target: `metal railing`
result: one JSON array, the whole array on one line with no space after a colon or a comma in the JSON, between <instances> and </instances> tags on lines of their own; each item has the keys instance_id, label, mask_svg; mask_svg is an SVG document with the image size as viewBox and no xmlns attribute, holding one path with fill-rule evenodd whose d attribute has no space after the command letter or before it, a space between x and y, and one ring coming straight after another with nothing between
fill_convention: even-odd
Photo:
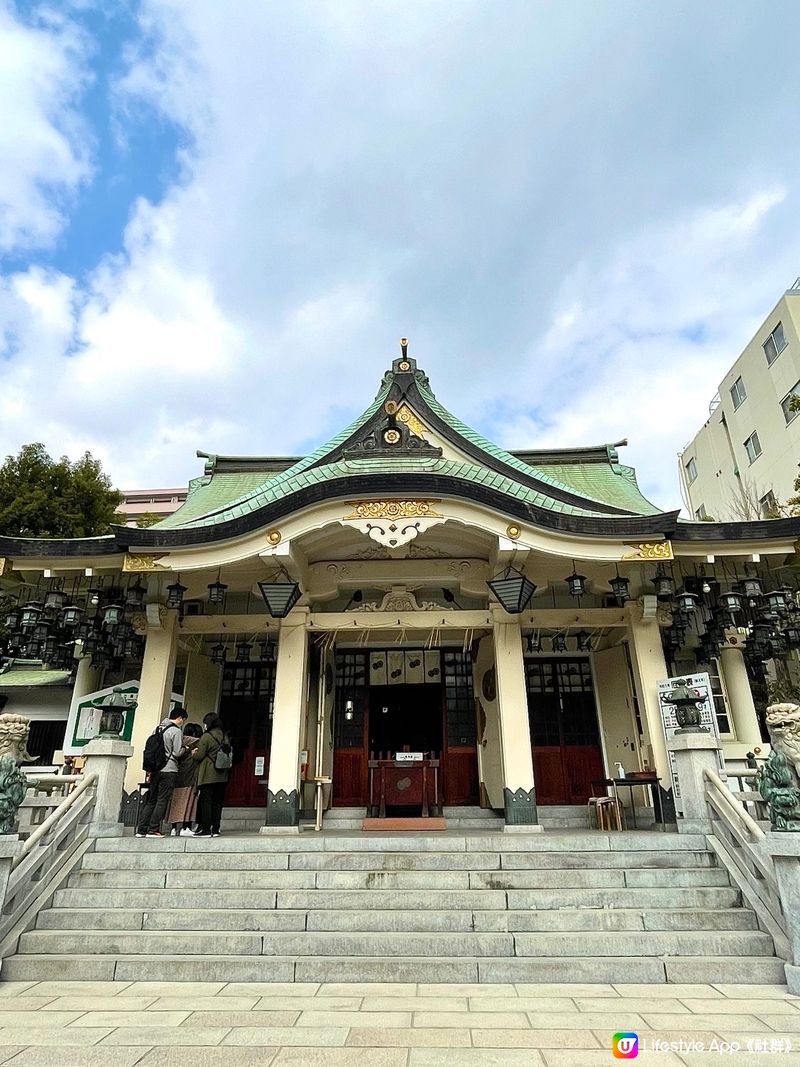
<instances>
[{"instance_id":1,"label":"metal railing","mask_svg":"<svg viewBox=\"0 0 800 1067\"><path fill-rule=\"evenodd\" d=\"M98 774L92 773L78 776L42 776L32 785L20 811L32 810L41 813L45 808L34 803L42 792L51 798L50 810L43 820L35 824L13 858L0 917L0 958L15 952L19 936L36 921L37 914L90 845L89 826L95 803Z\"/></svg>"},{"instance_id":2,"label":"metal railing","mask_svg":"<svg viewBox=\"0 0 800 1067\"><path fill-rule=\"evenodd\" d=\"M762 928L772 936L777 954L785 959L790 958L790 948L774 865L770 856L764 854L760 846L766 835L764 830L716 772L707 768L703 772L705 784L705 799L712 827L709 843L722 866L726 869L733 883L740 891L746 903L755 913Z\"/></svg>"}]
</instances>

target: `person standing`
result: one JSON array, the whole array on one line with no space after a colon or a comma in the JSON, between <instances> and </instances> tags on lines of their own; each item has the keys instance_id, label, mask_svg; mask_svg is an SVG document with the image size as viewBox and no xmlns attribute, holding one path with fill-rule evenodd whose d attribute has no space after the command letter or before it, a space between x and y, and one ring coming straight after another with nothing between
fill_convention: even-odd
<instances>
[{"instance_id":1,"label":"person standing","mask_svg":"<svg viewBox=\"0 0 800 1067\"><path fill-rule=\"evenodd\" d=\"M136 832L136 837L163 837L161 827L177 781L178 771L178 760L184 753L182 734L182 728L188 720L186 709L175 707L156 729L161 732L161 740L166 758L162 768L150 771L148 797L141 812Z\"/></svg>"},{"instance_id":2,"label":"person standing","mask_svg":"<svg viewBox=\"0 0 800 1067\"><path fill-rule=\"evenodd\" d=\"M185 754L179 762L176 786L172 795L170 806L166 816L167 822L172 824L171 836L191 836L191 825L195 819L197 804L197 779L199 768L197 762L191 758L192 751L203 734L203 729L199 724L190 722L183 728L183 741L185 748Z\"/></svg>"},{"instance_id":3,"label":"person standing","mask_svg":"<svg viewBox=\"0 0 800 1067\"><path fill-rule=\"evenodd\" d=\"M214 713L209 713L204 718L205 732L192 753L192 758L198 762L198 828L194 836L207 836L216 837L220 835L220 826L225 790L228 779L228 770L219 768L218 764L225 763L230 767L230 742L224 730L221 719Z\"/></svg>"}]
</instances>

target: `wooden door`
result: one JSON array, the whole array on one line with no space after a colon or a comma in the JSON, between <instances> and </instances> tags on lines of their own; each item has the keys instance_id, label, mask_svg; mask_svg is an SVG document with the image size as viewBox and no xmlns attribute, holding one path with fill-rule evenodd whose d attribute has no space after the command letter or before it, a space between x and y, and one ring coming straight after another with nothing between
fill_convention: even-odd
<instances>
[{"instance_id":1,"label":"wooden door","mask_svg":"<svg viewBox=\"0 0 800 1067\"><path fill-rule=\"evenodd\" d=\"M544 804L584 804L592 794L591 782L605 776L600 745L590 663L588 659L527 659L525 663L529 717L537 803Z\"/></svg>"},{"instance_id":2,"label":"wooden door","mask_svg":"<svg viewBox=\"0 0 800 1067\"><path fill-rule=\"evenodd\" d=\"M267 777L269 766L269 750L272 726L272 704L274 696L275 663L228 664L224 669L220 702L220 716L231 739L233 760L225 796L225 805L232 807L263 807L266 800L266 789L258 783Z\"/></svg>"},{"instance_id":3,"label":"wooden door","mask_svg":"<svg viewBox=\"0 0 800 1067\"><path fill-rule=\"evenodd\" d=\"M342 652L337 655L336 666L336 689L334 703L332 805L342 807L360 807L368 804L368 768L367 735L368 717L367 652ZM348 703L352 704L352 718L348 718Z\"/></svg>"},{"instance_id":4,"label":"wooden door","mask_svg":"<svg viewBox=\"0 0 800 1067\"><path fill-rule=\"evenodd\" d=\"M444 742L442 776L442 788L444 803L449 806L472 805L479 803L479 789L475 698L473 690L472 660L470 654L459 651L442 650L444 685Z\"/></svg>"}]
</instances>

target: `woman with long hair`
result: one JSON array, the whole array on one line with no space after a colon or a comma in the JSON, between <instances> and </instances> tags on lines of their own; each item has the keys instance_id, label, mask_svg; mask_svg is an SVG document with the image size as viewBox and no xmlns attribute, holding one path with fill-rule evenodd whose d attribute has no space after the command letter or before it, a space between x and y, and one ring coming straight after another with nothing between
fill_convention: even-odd
<instances>
[{"instance_id":1,"label":"woman with long hair","mask_svg":"<svg viewBox=\"0 0 800 1067\"><path fill-rule=\"evenodd\" d=\"M186 753L178 763L178 775L167 816L167 821L172 824L171 835L191 836L191 826L195 818L197 803L197 780L199 768L197 762L192 759L192 751L203 734L203 728L197 723L188 722L183 729L183 742Z\"/></svg>"},{"instance_id":2,"label":"woman with long hair","mask_svg":"<svg viewBox=\"0 0 800 1067\"><path fill-rule=\"evenodd\" d=\"M220 833L220 826L225 790L228 779L228 770L219 768L217 764L225 761L217 758L221 752L225 755L230 754L230 741L224 730L220 717L215 713L208 713L203 720L206 730L192 753L192 758L198 763L198 828L193 836L205 836L218 837Z\"/></svg>"}]
</instances>

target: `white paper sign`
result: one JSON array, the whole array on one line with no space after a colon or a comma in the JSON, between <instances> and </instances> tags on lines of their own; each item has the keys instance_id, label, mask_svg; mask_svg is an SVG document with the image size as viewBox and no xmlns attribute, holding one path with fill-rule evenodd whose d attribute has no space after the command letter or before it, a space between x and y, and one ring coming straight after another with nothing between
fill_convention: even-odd
<instances>
[{"instance_id":1,"label":"white paper sign","mask_svg":"<svg viewBox=\"0 0 800 1067\"><path fill-rule=\"evenodd\" d=\"M263 776L265 769L265 757L261 756L255 758L254 775L258 777Z\"/></svg>"},{"instance_id":2,"label":"white paper sign","mask_svg":"<svg viewBox=\"0 0 800 1067\"><path fill-rule=\"evenodd\" d=\"M397 752L395 757L397 762L415 762L422 761L424 757L423 752Z\"/></svg>"}]
</instances>

